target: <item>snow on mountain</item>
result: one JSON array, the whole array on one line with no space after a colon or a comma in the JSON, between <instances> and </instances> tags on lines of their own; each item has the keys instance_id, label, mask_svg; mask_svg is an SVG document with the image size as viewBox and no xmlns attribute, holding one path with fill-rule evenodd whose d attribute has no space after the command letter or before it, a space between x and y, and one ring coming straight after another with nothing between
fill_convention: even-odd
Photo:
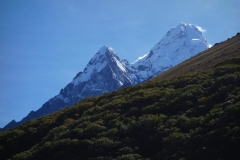
<instances>
[{"instance_id":1,"label":"snow on mountain","mask_svg":"<svg viewBox=\"0 0 240 160\"><path fill-rule=\"evenodd\" d=\"M79 72L68 85L64 88L60 90L60 93L43 104L43 106L36 111L32 111L24 118L19 122L13 121L4 127L4 129L9 129L14 127L25 122L56 111L68 106L72 106L80 100L86 97L92 97L101 95L106 92L111 92L122 87L133 85L129 71L130 71L126 65L130 65L127 60L122 61L117 55L113 49L109 47L103 46L88 63L83 72Z\"/></svg>"},{"instance_id":2,"label":"snow on mountain","mask_svg":"<svg viewBox=\"0 0 240 160\"><path fill-rule=\"evenodd\" d=\"M59 94L49 100L40 108L36 111L32 111L24 118L20 122L12 121L4 127L4 130L12 128L25 122L56 111L68 106L71 106L80 100L86 97L92 97L101 95L106 92L111 92L122 87L134 85L142 82L160 73L202 51L208 48L208 45L201 32L197 26L181 23L179 25L169 30L165 36L151 49L149 53L139 57L132 65L125 59L121 60L112 48L104 46L100 49L88 63L83 72L79 72L65 88L61 89Z\"/></svg>"},{"instance_id":3,"label":"snow on mountain","mask_svg":"<svg viewBox=\"0 0 240 160\"><path fill-rule=\"evenodd\" d=\"M133 84L132 83L125 65L121 61L113 49L109 47L103 46L95 55L89 62L83 72L79 72L73 79L72 82L67 85L60 93L56 98L62 100L66 103L67 101L72 103L66 105L72 105L81 99L88 97L97 96L102 94L106 92L110 92L124 86L128 86Z\"/></svg>"},{"instance_id":4,"label":"snow on mountain","mask_svg":"<svg viewBox=\"0 0 240 160\"><path fill-rule=\"evenodd\" d=\"M87 65L86 69L85 67L83 74L82 72L81 75L75 77L72 82L74 85L75 86L79 83L86 81L87 81L91 78L91 74L95 72L100 72L109 62L110 61L115 61L119 69L123 71L121 72L126 72L125 68L123 67L119 61L119 59L116 54L114 50L110 47L102 46L104 47L100 48L96 55L93 57Z\"/></svg>"},{"instance_id":5,"label":"snow on mountain","mask_svg":"<svg viewBox=\"0 0 240 160\"><path fill-rule=\"evenodd\" d=\"M208 48L208 45L202 33L197 26L190 24L181 23L175 27L168 31L166 35L162 38L160 42L153 47L148 54L141 57L136 61L132 64L136 69L138 73L137 74L141 82L146 80L174 66L196 54Z\"/></svg>"}]
</instances>

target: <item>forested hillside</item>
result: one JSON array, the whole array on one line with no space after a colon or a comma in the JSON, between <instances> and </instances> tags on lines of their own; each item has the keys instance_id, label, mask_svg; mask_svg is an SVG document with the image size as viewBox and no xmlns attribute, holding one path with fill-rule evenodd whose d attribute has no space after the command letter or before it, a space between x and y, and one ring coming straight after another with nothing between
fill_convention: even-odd
<instances>
[{"instance_id":1,"label":"forested hillside","mask_svg":"<svg viewBox=\"0 0 240 160\"><path fill-rule=\"evenodd\" d=\"M81 159L164 159L164 160L177 159L185 160L192 159L198 160L207 159L236 159L240 159L240 67L240 59L236 58L226 60L217 64L211 69L204 71L192 73L168 80L158 81L149 81L140 85L125 88L111 93L107 93L99 97L85 99L79 102L74 106L23 124L16 128L0 133L0 159L22 159L26 160L31 159L35 160L50 159L74 160Z\"/></svg>"}]
</instances>

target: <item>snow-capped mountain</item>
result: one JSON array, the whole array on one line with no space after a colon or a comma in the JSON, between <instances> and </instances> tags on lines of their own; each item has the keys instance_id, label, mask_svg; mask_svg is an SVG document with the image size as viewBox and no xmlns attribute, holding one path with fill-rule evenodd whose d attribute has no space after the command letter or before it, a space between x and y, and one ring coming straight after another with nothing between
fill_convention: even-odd
<instances>
[{"instance_id":1,"label":"snow-capped mountain","mask_svg":"<svg viewBox=\"0 0 240 160\"><path fill-rule=\"evenodd\" d=\"M180 23L179 25L175 27L168 31L166 35L151 49L149 53L141 57L132 64L136 69L140 82L144 81L178 64L183 61L204 50L208 48L208 45L206 40L203 36L202 32L199 30L197 26L189 24Z\"/></svg>"},{"instance_id":2,"label":"snow-capped mountain","mask_svg":"<svg viewBox=\"0 0 240 160\"><path fill-rule=\"evenodd\" d=\"M118 88L125 86L132 85L131 79L129 77L129 73L126 67L121 61L113 49L109 47L103 46L89 62L87 66L84 70L84 72L80 72L73 80L70 84L73 84L74 91L74 95L78 95L76 96L80 98L84 98L87 96L94 96L102 94L105 92L110 92ZM79 88L83 83L84 85L85 86Z\"/></svg>"},{"instance_id":3,"label":"snow-capped mountain","mask_svg":"<svg viewBox=\"0 0 240 160\"><path fill-rule=\"evenodd\" d=\"M32 111L24 118L20 122L12 121L2 129L4 130L9 129L25 122L56 111L69 106L73 105L80 100L87 97L92 97L101 95L106 92L110 92L123 87L128 86L135 85L151 78L173 66L208 48L207 43L200 30L195 25L181 23L177 26L168 31L161 41L152 48L149 53L139 58L132 65L126 60L121 60L112 48L104 46L100 49L88 63L83 72L79 72L65 88L61 89L59 94L47 101L41 108L36 111Z\"/></svg>"},{"instance_id":4,"label":"snow-capped mountain","mask_svg":"<svg viewBox=\"0 0 240 160\"><path fill-rule=\"evenodd\" d=\"M9 129L14 127L29 120L37 118L44 115L49 114L56 111L69 106L73 105L80 100L86 97L92 97L101 95L106 92L110 92L123 87L133 85L131 80L129 71L125 65L125 63L128 64L127 60L120 60L113 49L109 47L103 46L88 63L83 72L79 72L73 79L65 88L60 90L60 93L46 102L41 108L36 111L32 111L24 118L19 122L11 121L8 125L3 128L5 129Z\"/></svg>"}]
</instances>

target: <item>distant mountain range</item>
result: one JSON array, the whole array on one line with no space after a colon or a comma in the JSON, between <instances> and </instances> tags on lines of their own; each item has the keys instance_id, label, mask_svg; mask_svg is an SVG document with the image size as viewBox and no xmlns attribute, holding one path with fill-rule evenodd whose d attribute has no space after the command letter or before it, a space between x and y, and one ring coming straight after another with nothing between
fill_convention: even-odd
<instances>
[{"instance_id":1,"label":"distant mountain range","mask_svg":"<svg viewBox=\"0 0 240 160\"><path fill-rule=\"evenodd\" d=\"M60 90L60 93L49 100L40 108L36 111L32 111L25 117L21 121L17 122L14 120L0 130L6 130L17 126L25 122L39 117L48 114L52 113L68 106L72 106L79 101L87 97L93 97L101 95L104 93L113 91L123 87L135 85L143 82L163 72L189 58L207 49L208 49L208 44L201 31L195 25L180 23L179 25L169 30L163 38L151 49L149 53L137 59L134 63L130 64L127 60L121 60L111 47L103 46L88 63L83 72L79 72L67 86Z\"/></svg>"}]
</instances>

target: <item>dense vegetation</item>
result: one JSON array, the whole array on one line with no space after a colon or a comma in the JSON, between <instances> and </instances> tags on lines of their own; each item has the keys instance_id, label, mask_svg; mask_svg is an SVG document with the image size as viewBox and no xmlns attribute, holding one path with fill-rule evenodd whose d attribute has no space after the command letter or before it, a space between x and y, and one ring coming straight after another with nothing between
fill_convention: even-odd
<instances>
[{"instance_id":1,"label":"dense vegetation","mask_svg":"<svg viewBox=\"0 0 240 160\"><path fill-rule=\"evenodd\" d=\"M135 159L188 159L212 159L240 159L240 59L230 59L215 65L213 69L207 71L194 73L159 82L153 81L149 81L143 84L132 87L128 87L111 93L107 93L100 97L84 99L74 106L26 123L14 129L0 133L0 159L22 159L26 160L31 159L37 160L48 159L112 159L122 160Z\"/></svg>"}]
</instances>

